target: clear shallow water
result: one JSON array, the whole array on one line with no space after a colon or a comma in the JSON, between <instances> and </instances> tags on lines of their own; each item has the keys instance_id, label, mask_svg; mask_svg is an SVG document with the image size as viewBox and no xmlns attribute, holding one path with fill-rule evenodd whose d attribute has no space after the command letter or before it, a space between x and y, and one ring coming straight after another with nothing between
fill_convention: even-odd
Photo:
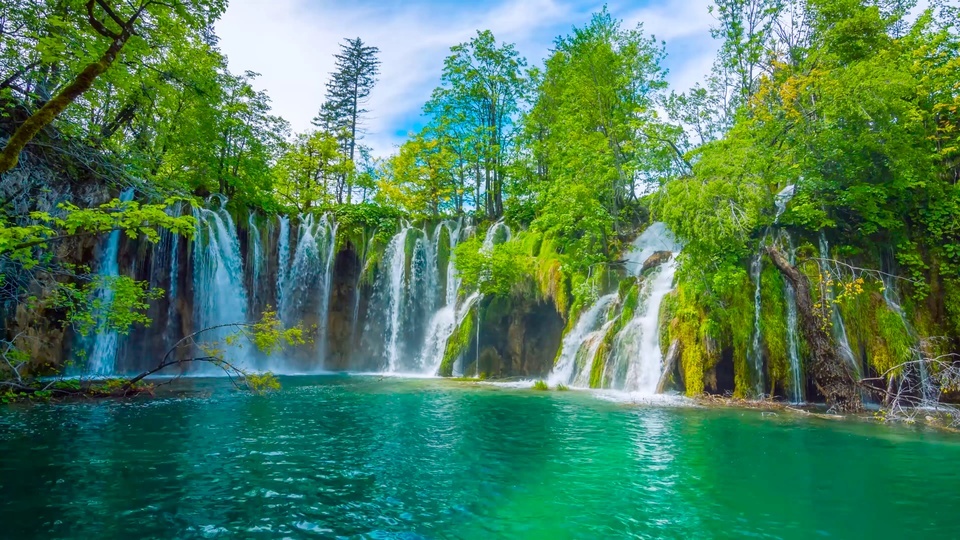
<instances>
[{"instance_id":1,"label":"clear shallow water","mask_svg":"<svg viewBox=\"0 0 960 540\"><path fill-rule=\"evenodd\" d=\"M573 392L542 392L440 381L331 376L283 379L284 390L264 398L231 392L221 380L192 382L213 394L180 399L0 407L0 538L333 538L479 538L768 537L811 538L954 536L960 524L960 438L879 426L779 417L762 417L757 412L628 406Z\"/></svg>"}]
</instances>

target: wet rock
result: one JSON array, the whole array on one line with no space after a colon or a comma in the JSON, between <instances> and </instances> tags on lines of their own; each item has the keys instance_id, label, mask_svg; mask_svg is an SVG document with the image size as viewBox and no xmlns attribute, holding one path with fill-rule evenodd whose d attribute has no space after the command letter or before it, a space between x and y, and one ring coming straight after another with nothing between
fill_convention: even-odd
<instances>
[{"instance_id":1,"label":"wet rock","mask_svg":"<svg viewBox=\"0 0 960 540\"><path fill-rule=\"evenodd\" d=\"M645 273L649 270L656 268L669 261L673 256L672 252L668 251L658 251L649 257L642 265L641 273Z\"/></svg>"}]
</instances>

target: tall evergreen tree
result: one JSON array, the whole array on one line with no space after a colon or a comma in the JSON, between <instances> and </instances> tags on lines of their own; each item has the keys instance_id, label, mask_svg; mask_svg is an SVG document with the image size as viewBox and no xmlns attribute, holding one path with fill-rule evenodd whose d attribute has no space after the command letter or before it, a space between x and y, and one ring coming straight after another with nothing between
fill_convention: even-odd
<instances>
[{"instance_id":1,"label":"tall evergreen tree","mask_svg":"<svg viewBox=\"0 0 960 540\"><path fill-rule=\"evenodd\" d=\"M377 57L379 48L367 45L359 37L355 39L347 38L341 46L341 53L335 55L336 69L327 85L326 101L313 123L334 133L340 138L345 156L353 162L356 156L358 133L363 114L369 112L363 107L377 81L380 63ZM337 197L338 201L342 200L343 183L346 183L346 199L350 203L352 188L352 174L346 174L338 190Z\"/></svg>"}]
</instances>

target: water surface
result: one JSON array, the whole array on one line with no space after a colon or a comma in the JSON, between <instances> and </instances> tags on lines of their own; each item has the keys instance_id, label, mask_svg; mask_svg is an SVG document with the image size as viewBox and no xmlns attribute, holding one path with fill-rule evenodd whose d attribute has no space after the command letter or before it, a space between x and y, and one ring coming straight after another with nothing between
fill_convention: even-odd
<instances>
[{"instance_id":1,"label":"water surface","mask_svg":"<svg viewBox=\"0 0 960 540\"><path fill-rule=\"evenodd\" d=\"M284 390L265 397L233 392L221 381L194 381L203 394L185 398L0 407L0 537L5 538L533 538L621 538L634 537L763 538L953 536L960 527L960 438L864 424L765 416L753 411L634 406L602 400L581 392L538 392L440 381L331 376L283 379Z\"/></svg>"}]
</instances>

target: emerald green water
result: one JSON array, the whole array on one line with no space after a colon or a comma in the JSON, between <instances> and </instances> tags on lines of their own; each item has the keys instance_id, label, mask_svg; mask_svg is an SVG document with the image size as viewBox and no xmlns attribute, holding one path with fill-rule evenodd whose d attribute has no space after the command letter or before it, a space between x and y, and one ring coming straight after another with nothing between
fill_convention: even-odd
<instances>
[{"instance_id":1,"label":"emerald green water","mask_svg":"<svg viewBox=\"0 0 960 540\"><path fill-rule=\"evenodd\" d=\"M757 412L625 405L574 392L539 392L429 380L411 381L358 377L286 378L283 391L262 398L230 391L221 380L192 382L213 394L176 399L0 407L0 538L17 538L413 538L836 537L955 536L960 527L960 438L864 424L763 416Z\"/></svg>"}]
</instances>

